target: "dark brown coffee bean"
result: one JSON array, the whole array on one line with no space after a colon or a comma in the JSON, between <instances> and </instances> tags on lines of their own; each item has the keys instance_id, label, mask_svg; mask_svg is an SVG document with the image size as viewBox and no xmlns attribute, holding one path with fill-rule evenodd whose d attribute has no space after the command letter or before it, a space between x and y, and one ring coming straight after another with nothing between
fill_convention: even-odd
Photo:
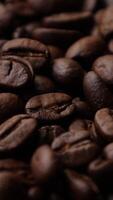
<instances>
[{"instance_id":1,"label":"dark brown coffee bean","mask_svg":"<svg viewBox=\"0 0 113 200\"><path fill-rule=\"evenodd\" d=\"M101 33L103 36L103 37L108 38L112 38L113 32L113 23L112 25L113 17L112 13L113 11L113 6L109 6L109 7L105 9L107 10L105 10L102 18L101 23L99 27L99 29Z\"/></svg>"},{"instance_id":2,"label":"dark brown coffee bean","mask_svg":"<svg viewBox=\"0 0 113 200\"><path fill-rule=\"evenodd\" d=\"M26 112L30 115L40 120L48 121L51 120L58 120L67 117L72 114L75 110L76 109L74 103L73 105L72 99L69 95L62 93L47 93L49 94L45 94L32 97L27 103L26 106Z\"/></svg>"},{"instance_id":3,"label":"dark brown coffee bean","mask_svg":"<svg viewBox=\"0 0 113 200\"><path fill-rule=\"evenodd\" d=\"M21 114L22 115L17 115L9 119L0 125L0 154L7 153L7 154L11 152L13 153L18 149L19 149L25 145L25 144L29 139L33 137L34 132L37 126L37 122L36 120L32 118L27 115Z\"/></svg>"},{"instance_id":4,"label":"dark brown coffee bean","mask_svg":"<svg viewBox=\"0 0 113 200\"><path fill-rule=\"evenodd\" d=\"M3 120L14 115L14 114L18 114L20 112L21 114L23 106L22 103L21 99L16 95L11 93L0 93L0 120Z\"/></svg>"},{"instance_id":5,"label":"dark brown coffee bean","mask_svg":"<svg viewBox=\"0 0 113 200\"><path fill-rule=\"evenodd\" d=\"M112 141L113 139L113 110L112 110L108 108L104 108L98 111L97 112L95 116L94 123L95 121L95 127L99 135L103 138L108 141Z\"/></svg>"},{"instance_id":6,"label":"dark brown coffee bean","mask_svg":"<svg viewBox=\"0 0 113 200\"><path fill-rule=\"evenodd\" d=\"M89 132L84 129L86 128L82 129L82 128L79 130L78 126L77 129L78 127L77 131L76 129L72 131L64 133L61 135L55 138L52 144L52 148L55 150L57 150L58 148L58 150L63 148L64 145L64 147L75 144L82 141L90 138L90 136ZM75 121L79 123L79 120Z\"/></svg>"},{"instance_id":7,"label":"dark brown coffee bean","mask_svg":"<svg viewBox=\"0 0 113 200\"><path fill-rule=\"evenodd\" d=\"M104 147L103 153L106 159L107 158L109 161L110 159L113 163L113 143L108 144L105 148Z\"/></svg>"},{"instance_id":8,"label":"dark brown coffee bean","mask_svg":"<svg viewBox=\"0 0 113 200\"><path fill-rule=\"evenodd\" d=\"M77 87L81 85L84 74L84 72L82 68L77 62L72 60L73 59L63 58L57 58L59 59L55 59L53 64L52 71L53 76L56 81L61 85L69 87L73 87L73 85L75 86L74 89L75 91Z\"/></svg>"},{"instance_id":9,"label":"dark brown coffee bean","mask_svg":"<svg viewBox=\"0 0 113 200\"><path fill-rule=\"evenodd\" d=\"M14 16L10 9L7 8L9 7L7 7L1 3L0 6L0 34L2 37L6 36L7 37L10 33L12 29L13 23L14 22L13 17Z\"/></svg>"},{"instance_id":10,"label":"dark brown coffee bean","mask_svg":"<svg viewBox=\"0 0 113 200\"><path fill-rule=\"evenodd\" d=\"M93 69L95 72L106 84L113 85L113 56L111 55L107 55L100 57L95 61L93 65Z\"/></svg>"},{"instance_id":11,"label":"dark brown coffee bean","mask_svg":"<svg viewBox=\"0 0 113 200\"><path fill-rule=\"evenodd\" d=\"M20 199L24 200L25 197L26 199L25 192L26 194L25 186L22 181L20 177L17 175L13 173L7 172L0 172L0 197L2 200L15 199L20 200Z\"/></svg>"},{"instance_id":12,"label":"dark brown coffee bean","mask_svg":"<svg viewBox=\"0 0 113 200\"><path fill-rule=\"evenodd\" d=\"M22 171L28 170L28 165L22 161L11 159L2 159L4 160L0 160L0 172L3 172L1 171L6 172L4 171L9 172L14 172L18 173Z\"/></svg>"},{"instance_id":13,"label":"dark brown coffee bean","mask_svg":"<svg viewBox=\"0 0 113 200\"><path fill-rule=\"evenodd\" d=\"M58 125L53 125L51 126L44 126L39 129L38 128L38 132L39 136L38 135L39 139L39 143L44 144L51 144L54 139L66 131L60 126Z\"/></svg>"},{"instance_id":14,"label":"dark brown coffee bean","mask_svg":"<svg viewBox=\"0 0 113 200\"><path fill-rule=\"evenodd\" d=\"M69 167L75 167L82 166L88 163L92 160L94 159L94 158L97 154L99 150L99 147L93 142L89 140L84 140L74 144L71 139L73 138L70 138L71 141L68 142L69 138L68 139L65 143L66 144L61 144L61 143L60 139L59 142L61 145L60 147L58 146L60 145L55 142L53 142L52 147L56 152L59 157L59 158L64 165L64 166ZM56 140L57 142L57 137Z\"/></svg>"},{"instance_id":15,"label":"dark brown coffee bean","mask_svg":"<svg viewBox=\"0 0 113 200\"><path fill-rule=\"evenodd\" d=\"M34 29L40 27L40 25L39 24L35 22L32 22L25 25L21 26L20 26L15 29L13 33L13 38L17 39L18 38L29 38L33 30Z\"/></svg>"},{"instance_id":16,"label":"dark brown coffee bean","mask_svg":"<svg viewBox=\"0 0 113 200\"><path fill-rule=\"evenodd\" d=\"M54 1L47 0L46 2L43 0L38 1L36 0L28 0L28 4L29 2L32 8L33 7L39 15L47 15L47 14L55 12L55 13L57 12L61 12L62 10L65 11L77 10L77 11L82 7L83 1L84 0L77 1L69 0L71 1L59 0L52 0Z\"/></svg>"},{"instance_id":17,"label":"dark brown coffee bean","mask_svg":"<svg viewBox=\"0 0 113 200\"><path fill-rule=\"evenodd\" d=\"M50 28L46 28L40 27L42 28L37 28L33 30L31 36L32 38L40 41L44 43L45 44L49 45L53 45L61 47L64 49L65 48L72 44L73 42L77 40L81 37L81 33L79 31L71 30L60 29Z\"/></svg>"},{"instance_id":18,"label":"dark brown coffee bean","mask_svg":"<svg viewBox=\"0 0 113 200\"><path fill-rule=\"evenodd\" d=\"M48 45L48 48L50 52L52 60L53 59L59 58L63 57L64 53L63 49L60 48L56 46Z\"/></svg>"},{"instance_id":19,"label":"dark brown coffee bean","mask_svg":"<svg viewBox=\"0 0 113 200\"><path fill-rule=\"evenodd\" d=\"M31 65L26 61L25 60L18 57L12 56L5 56L1 58L0 63L0 87L3 88L14 89L22 87L31 82L33 78L33 73Z\"/></svg>"},{"instance_id":20,"label":"dark brown coffee bean","mask_svg":"<svg viewBox=\"0 0 113 200\"><path fill-rule=\"evenodd\" d=\"M84 32L84 29L87 23L87 27L88 25L90 29L93 23L93 15L89 12L74 12L76 13L70 12L72 13L62 13L49 16L45 17L42 21L42 26L48 27L51 28L69 29L72 30L72 29L79 30Z\"/></svg>"},{"instance_id":21,"label":"dark brown coffee bean","mask_svg":"<svg viewBox=\"0 0 113 200\"><path fill-rule=\"evenodd\" d=\"M113 96L112 94L105 84L98 76L95 72L91 71L87 73L84 78L84 82L83 85L84 89L84 93L87 99L87 100L91 106L91 108L95 111L96 111L101 108L105 107L109 107L113 105Z\"/></svg>"},{"instance_id":22,"label":"dark brown coffee bean","mask_svg":"<svg viewBox=\"0 0 113 200\"><path fill-rule=\"evenodd\" d=\"M99 200L99 199L101 200L101 196L98 188L91 178L87 176L78 174L77 172L70 170L66 170L65 173L67 179L67 183L70 190L70 197L71 195L72 199L83 200Z\"/></svg>"},{"instance_id":23,"label":"dark brown coffee bean","mask_svg":"<svg viewBox=\"0 0 113 200\"><path fill-rule=\"evenodd\" d=\"M104 142L103 138L99 135L95 127L95 125L93 122L90 130L90 136L91 140L95 142L100 145L104 143Z\"/></svg>"},{"instance_id":24,"label":"dark brown coffee bean","mask_svg":"<svg viewBox=\"0 0 113 200\"><path fill-rule=\"evenodd\" d=\"M80 61L78 62L83 62L83 63L87 61L89 63L93 62L95 58L99 56L104 51L104 47L105 45L103 40L98 36L86 36L88 37L84 37L73 44L72 45L67 51L66 56L67 58L71 58Z\"/></svg>"},{"instance_id":25,"label":"dark brown coffee bean","mask_svg":"<svg viewBox=\"0 0 113 200\"><path fill-rule=\"evenodd\" d=\"M79 137L80 132L82 136L83 133L83 137L87 137L87 139L90 135L90 130L92 126L93 122L88 120L79 119L77 120L78 119L75 120L71 123L69 127L69 131L75 134L78 134L78 138Z\"/></svg>"},{"instance_id":26,"label":"dark brown coffee bean","mask_svg":"<svg viewBox=\"0 0 113 200\"><path fill-rule=\"evenodd\" d=\"M103 181L101 182L105 181L103 179L104 176L104 179L108 178L108 180L113 172L113 162L107 159L104 159L100 157L99 158L91 162L88 167L88 171L89 175L93 177L94 179L98 181Z\"/></svg>"},{"instance_id":27,"label":"dark brown coffee bean","mask_svg":"<svg viewBox=\"0 0 113 200\"><path fill-rule=\"evenodd\" d=\"M29 19L29 21L31 17L32 18L35 14L33 9L29 3L27 1L27 3L24 1L20 1L22 0L18 1L11 1L7 2L10 4L7 4L7 6L11 11L14 15L15 16L16 14L16 18L21 17L25 18L23 17L25 17Z\"/></svg>"},{"instance_id":28,"label":"dark brown coffee bean","mask_svg":"<svg viewBox=\"0 0 113 200\"><path fill-rule=\"evenodd\" d=\"M34 85L36 93L41 94L52 92L56 89L55 88L54 82L47 77L45 76L37 75L36 77L35 75L34 81Z\"/></svg>"},{"instance_id":29,"label":"dark brown coffee bean","mask_svg":"<svg viewBox=\"0 0 113 200\"><path fill-rule=\"evenodd\" d=\"M2 50L2 54L5 55L12 55L19 56L24 58L32 64L33 69L38 70L42 68L48 63L49 57L49 52L47 47L43 44L38 41L25 38L20 38L18 39L14 39L7 42L3 45Z\"/></svg>"},{"instance_id":30,"label":"dark brown coffee bean","mask_svg":"<svg viewBox=\"0 0 113 200\"><path fill-rule=\"evenodd\" d=\"M87 102L83 101L78 97L76 97L73 101L74 105L75 103L76 109L76 113L78 117L90 119L92 118L93 114L90 107Z\"/></svg>"},{"instance_id":31,"label":"dark brown coffee bean","mask_svg":"<svg viewBox=\"0 0 113 200\"><path fill-rule=\"evenodd\" d=\"M48 181L55 175L58 168L58 162L57 158L52 150L48 145L44 145L44 146L39 147L34 154L32 158L31 165L32 171L34 175L34 176L38 183L44 183Z\"/></svg>"}]
</instances>

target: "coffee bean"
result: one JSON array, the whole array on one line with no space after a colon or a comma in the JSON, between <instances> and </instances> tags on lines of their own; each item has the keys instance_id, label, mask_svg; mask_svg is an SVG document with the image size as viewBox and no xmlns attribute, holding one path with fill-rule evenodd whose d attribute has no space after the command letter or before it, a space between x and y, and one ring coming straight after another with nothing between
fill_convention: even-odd
<instances>
[{"instance_id":1,"label":"coffee bean","mask_svg":"<svg viewBox=\"0 0 113 200\"><path fill-rule=\"evenodd\" d=\"M103 153L105 157L109 160L113 161L113 143L111 143L106 146L105 147L103 150Z\"/></svg>"},{"instance_id":2,"label":"coffee bean","mask_svg":"<svg viewBox=\"0 0 113 200\"><path fill-rule=\"evenodd\" d=\"M74 144L73 140L72 139L74 138L70 138L71 142L69 141L68 143L69 137L68 140L64 143L65 139L63 142L59 140L59 143L57 142L53 142L52 147L55 150L61 161L64 165L65 166L69 168L71 167L75 167L82 166L89 163L90 161L94 159L94 157L98 154L99 150L99 147L93 142L89 140L85 140L78 142ZM55 140L58 141L58 139ZM58 144L60 143L60 145Z\"/></svg>"},{"instance_id":3,"label":"coffee bean","mask_svg":"<svg viewBox=\"0 0 113 200\"><path fill-rule=\"evenodd\" d=\"M98 111L97 112L95 116L94 123L95 121L95 127L99 135L104 138L104 139L108 141L112 141L113 139L113 126L112 128L113 124L112 125L113 121L113 111L111 109L107 108L104 108Z\"/></svg>"},{"instance_id":4,"label":"coffee bean","mask_svg":"<svg viewBox=\"0 0 113 200\"><path fill-rule=\"evenodd\" d=\"M36 77L35 75L34 82L34 86L36 93L41 94L52 92L55 90L55 86L54 82L45 76L37 75Z\"/></svg>"},{"instance_id":5,"label":"coffee bean","mask_svg":"<svg viewBox=\"0 0 113 200\"><path fill-rule=\"evenodd\" d=\"M58 29L53 28L49 28L39 27L41 28L37 28L32 31L31 37L36 40L38 40L44 43L45 44L49 45L53 45L58 46L64 49L66 48L81 37L81 33L78 31L74 30Z\"/></svg>"},{"instance_id":6,"label":"coffee bean","mask_svg":"<svg viewBox=\"0 0 113 200\"><path fill-rule=\"evenodd\" d=\"M58 162L57 158L52 150L48 145L44 145L37 149L32 158L31 165L32 171L38 183L44 183L46 182L50 179L55 175L58 168L58 163L56 162Z\"/></svg>"},{"instance_id":7,"label":"coffee bean","mask_svg":"<svg viewBox=\"0 0 113 200\"><path fill-rule=\"evenodd\" d=\"M42 144L51 144L54 139L66 131L60 126L58 125L53 125L51 126L44 126L39 129L38 128L39 139L39 143Z\"/></svg>"},{"instance_id":8,"label":"coffee bean","mask_svg":"<svg viewBox=\"0 0 113 200\"><path fill-rule=\"evenodd\" d=\"M93 183L92 179L87 176L78 174L77 172L70 170L66 170L65 175L66 173L67 183L70 189L70 196L73 198L71 199L87 200L85 199L89 200L91 199L98 200L100 199L101 200L101 196L98 188L94 182Z\"/></svg>"},{"instance_id":9,"label":"coffee bean","mask_svg":"<svg viewBox=\"0 0 113 200\"><path fill-rule=\"evenodd\" d=\"M112 177L113 169L113 161L102 157L100 155L100 157L90 163L88 167L88 173L95 181L101 188L106 188L109 181L112 182L113 176Z\"/></svg>"},{"instance_id":10,"label":"coffee bean","mask_svg":"<svg viewBox=\"0 0 113 200\"><path fill-rule=\"evenodd\" d=\"M81 135L83 131L83 138L85 135L89 137L90 133L90 130L92 126L93 122L88 120L77 119L75 120L71 123L69 127L69 131L75 133L73 134L78 134L78 136L81 132Z\"/></svg>"},{"instance_id":11,"label":"coffee bean","mask_svg":"<svg viewBox=\"0 0 113 200\"><path fill-rule=\"evenodd\" d=\"M36 120L32 118L27 115L21 114L22 115L18 115L14 116L6 121L0 125L0 153L1 155L5 153L7 154L11 152L13 153L18 149L22 148L29 139L33 137L34 132L37 126L37 124Z\"/></svg>"},{"instance_id":12,"label":"coffee bean","mask_svg":"<svg viewBox=\"0 0 113 200\"><path fill-rule=\"evenodd\" d=\"M89 72L85 75L83 85L84 89L84 93L92 109L95 111L104 107L111 107L113 103L113 95L106 85L99 77L95 72L91 71Z\"/></svg>"},{"instance_id":13,"label":"coffee bean","mask_svg":"<svg viewBox=\"0 0 113 200\"><path fill-rule=\"evenodd\" d=\"M113 27L112 22L113 18L112 14L113 10L113 6L108 7L106 10L105 10L102 18L101 23L99 27L99 29L101 33L103 36L103 37L107 38L111 38L113 34Z\"/></svg>"},{"instance_id":14,"label":"coffee bean","mask_svg":"<svg viewBox=\"0 0 113 200\"><path fill-rule=\"evenodd\" d=\"M25 197L26 199L25 192L25 188L24 184L23 184L21 179L18 175L8 172L0 172L0 196L2 200L13 199L17 199L17 200L21 199L24 200Z\"/></svg>"},{"instance_id":15,"label":"coffee bean","mask_svg":"<svg viewBox=\"0 0 113 200\"><path fill-rule=\"evenodd\" d=\"M58 120L67 117L72 114L75 110L75 106L72 101L72 99L69 95L62 93L47 93L49 94L45 94L32 97L27 103L26 106L26 113L40 120L47 121L54 120Z\"/></svg>"},{"instance_id":16,"label":"coffee bean","mask_svg":"<svg viewBox=\"0 0 113 200\"><path fill-rule=\"evenodd\" d=\"M74 90L78 90L76 88L81 85L83 79L84 73L84 72L81 66L77 62L72 60L73 59L63 58L57 58L59 59L55 59L53 64L52 71L54 79L61 85L66 86L68 87L66 88L72 87L74 84Z\"/></svg>"},{"instance_id":17,"label":"coffee bean","mask_svg":"<svg viewBox=\"0 0 113 200\"><path fill-rule=\"evenodd\" d=\"M29 2L32 8L33 7L39 15L46 15L53 12L59 12L63 10L65 11L76 10L80 9L82 7L83 1L83 0L78 1L80 2L76 1L78 2L72 0L68 1L60 0L53 0L52 2L49 0L46 3L44 0L40 0L40 2L39 2L36 0L28 0L28 4Z\"/></svg>"},{"instance_id":18,"label":"coffee bean","mask_svg":"<svg viewBox=\"0 0 113 200\"><path fill-rule=\"evenodd\" d=\"M21 113L22 111L22 106L23 108L22 103L22 102L20 98L16 95L11 93L0 93L0 120L3 120L14 115L14 114L18 114L19 112Z\"/></svg>"},{"instance_id":19,"label":"coffee bean","mask_svg":"<svg viewBox=\"0 0 113 200\"><path fill-rule=\"evenodd\" d=\"M21 38L17 39L14 39L7 42L3 45L2 50L2 55L12 55L19 56L24 58L31 63L32 66L34 70L38 70L38 71L42 68L48 63L49 57L49 52L47 47L43 44L37 41L25 38Z\"/></svg>"},{"instance_id":20,"label":"coffee bean","mask_svg":"<svg viewBox=\"0 0 113 200\"><path fill-rule=\"evenodd\" d=\"M30 64L26 61L25 60L18 57L12 56L3 56L0 60L0 86L1 88L14 89L22 87L31 82L33 78L33 72Z\"/></svg>"},{"instance_id":21,"label":"coffee bean","mask_svg":"<svg viewBox=\"0 0 113 200\"><path fill-rule=\"evenodd\" d=\"M84 27L85 29L86 24L90 26L89 27L90 29L93 23L93 18L92 13L88 12L72 12L74 13L70 12L72 13L63 13L52 15L48 17L48 16L43 19L42 22L42 26L48 27L51 28L69 29L71 30L73 29L81 31L85 32L84 31Z\"/></svg>"},{"instance_id":22,"label":"coffee bean","mask_svg":"<svg viewBox=\"0 0 113 200\"><path fill-rule=\"evenodd\" d=\"M76 97L73 101L74 105L75 103L76 108L76 112L78 117L83 118L91 119L93 115L93 114L90 107L87 102L82 100L78 97Z\"/></svg>"},{"instance_id":23,"label":"coffee bean","mask_svg":"<svg viewBox=\"0 0 113 200\"><path fill-rule=\"evenodd\" d=\"M87 61L88 64L92 63L94 60L96 58L103 53L105 45L103 40L100 37L96 36L86 36L88 37L84 37L73 44L69 48L67 51L66 56L67 58L71 58L76 60L80 62L81 63L85 63Z\"/></svg>"},{"instance_id":24,"label":"coffee bean","mask_svg":"<svg viewBox=\"0 0 113 200\"><path fill-rule=\"evenodd\" d=\"M53 59L54 59L58 58L63 57L64 53L63 49L60 48L56 46L48 45L48 48L50 52L52 60Z\"/></svg>"},{"instance_id":25,"label":"coffee bean","mask_svg":"<svg viewBox=\"0 0 113 200\"><path fill-rule=\"evenodd\" d=\"M113 83L113 72L112 74L113 70L113 56L111 55L107 55L100 57L95 61L93 65L93 69L98 76L107 84L112 85Z\"/></svg>"},{"instance_id":26,"label":"coffee bean","mask_svg":"<svg viewBox=\"0 0 113 200\"><path fill-rule=\"evenodd\" d=\"M17 160L11 159L2 159L4 160L0 160L0 172L3 172L1 171L6 172L4 171L9 172L14 172L19 173L20 172L21 173L23 171L28 170L28 166L25 162Z\"/></svg>"}]
</instances>

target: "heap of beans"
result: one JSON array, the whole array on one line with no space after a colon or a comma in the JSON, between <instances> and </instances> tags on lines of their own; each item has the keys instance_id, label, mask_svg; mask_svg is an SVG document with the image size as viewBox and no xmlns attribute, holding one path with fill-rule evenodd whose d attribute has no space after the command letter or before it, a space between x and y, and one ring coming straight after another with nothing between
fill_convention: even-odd
<instances>
[{"instance_id":1,"label":"heap of beans","mask_svg":"<svg viewBox=\"0 0 113 200\"><path fill-rule=\"evenodd\" d=\"M1 0L0 3L0 200L113 200L113 0Z\"/></svg>"}]
</instances>

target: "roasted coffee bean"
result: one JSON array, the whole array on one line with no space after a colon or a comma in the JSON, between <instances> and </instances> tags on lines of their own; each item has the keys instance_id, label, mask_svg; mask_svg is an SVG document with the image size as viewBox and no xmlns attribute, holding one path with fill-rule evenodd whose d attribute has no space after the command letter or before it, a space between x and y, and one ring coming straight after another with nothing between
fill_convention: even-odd
<instances>
[{"instance_id":1,"label":"roasted coffee bean","mask_svg":"<svg viewBox=\"0 0 113 200\"><path fill-rule=\"evenodd\" d=\"M28 116L28 115L20 114L22 115L18 115L14 116L6 121L0 125L0 153L1 157L5 152L7 154L12 152L13 153L18 149L22 148L24 144L33 137L35 129L36 129L37 125L37 123L35 119Z\"/></svg>"},{"instance_id":2,"label":"roasted coffee bean","mask_svg":"<svg viewBox=\"0 0 113 200\"><path fill-rule=\"evenodd\" d=\"M81 33L78 31L74 30L58 29L52 28L48 28L40 27L42 28L37 28L32 31L31 37L36 40L38 40L44 43L45 44L49 45L53 45L61 47L64 49L70 45L75 41L79 39L81 37Z\"/></svg>"},{"instance_id":3,"label":"roasted coffee bean","mask_svg":"<svg viewBox=\"0 0 113 200\"><path fill-rule=\"evenodd\" d=\"M111 55L106 55L101 57L100 57L95 61L93 65L93 69L98 76L107 84L109 85L113 85L113 56Z\"/></svg>"},{"instance_id":4,"label":"roasted coffee bean","mask_svg":"<svg viewBox=\"0 0 113 200\"><path fill-rule=\"evenodd\" d=\"M2 37L6 36L7 39L8 35L9 34L10 34L12 30L13 26L14 18L13 19L14 15L11 11L11 10L7 8L9 7L7 7L1 3L0 4L0 36Z\"/></svg>"},{"instance_id":5,"label":"roasted coffee bean","mask_svg":"<svg viewBox=\"0 0 113 200\"><path fill-rule=\"evenodd\" d=\"M58 169L59 165L58 167L58 160L56 156L52 150L48 145L44 145L44 146L39 147L34 154L31 161L31 165L32 171L34 175L34 176L38 183L42 183L41 184L46 182L52 178L56 173Z\"/></svg>"},{"instance_id":6,"label":"roasted coffee bean","mask_svg":"<svg viewBox=\"0 0 113 200\"><path fill-rule=\"evenodd\" d=\"M64 11L77 10L81 8L83 4L83 0L77 1L69 0L71 1L59 0L53 0L52 2L49 0L46 1L46 2L43 0L38 1L36 0L28 0L28 4L29 2L32 8L33 7L39 15L46 15L50 13L56 12L60 12L60 11L64 10Z\"/></svg>"},{"instance_id":7,"label":"roasted coffee bean","mask_svg":"<svg viewBox=\"0 0 113 200\"><path fill-rule=\"evenodd\" d=\"M113 18L112 14L113 10L113 6L109 6L104 12L101 22L101 23L99 27L99 29L103 37L108 38L112 38L113 32L113 25L112 24Z\"/></svg>"},{"instance_id":8,"label":"roasted coffee bean","mask_svg":"<svg viewBox=\"0 0 113 200\"><path fill-rule=\"evenodd\" d=\"M97 181L102 181L102 182L104 181L103 178L103 176L106 181L106 177L107 178L109 179L113 172L113 162L107 159L105 159L101 157L100 157L90 163L88 167L88 173L89 173L91 177Z\"/></svg>"},{"instance_id":9,"label":"roasted coffee bean","mask_svg":"<svg viewBox=\"0 0 113 200\"><path fill-rule=\"evenodd\" d=\"M39 139L39 143L44 144L51 144L54 139L66 131L60 126L58 125L53 125L51 126L44 126L39 129L38 128Z\"/></svg>"},{"instance_id":10,"label":"roasted coffee bean","mask_svg":"<svg viewBox=\"0 0 113 200\"><path fill-rule=\"evenodd\" d=\"M64 146L64 147L66 146L75 144L84 140L90 138L90 136L89 132L81 129L82 130L77 130L70 132L64 133L61 135L55 138L52 144L52 148L54 149L58 149L58 150ZM78 122L79 124L79 120L77 120Z\"/></svg>"},{"instance_id":11,"label":"roasted coffee bean","mask_svg":"<svg viewBox=\"0 0 113 200\"><path fill-rule=\"evenodd\" d=\"M71 123L69 127L69 131L75 134L78 134L79 136L80 132L82 133L83 131L83 136L85 136L85 135L89 137L90 133L90 130L92 126L93 122L89 120L77 119L75 120Z\"/></svg>"},{"instance_id":12,"label":"roasted coffee bean","mask_svg":"<svg viewBox=\"0 0 113 200\"><path fill-rule=\"evenodd\" d=\"M48 27L51 28L69 29L71 29L69 30L73 29L81 31L83 31L83 33L86 26L86 23L88 27L89 26L90 30L93 23L93 17L92 13L88 12L78 12L72 13L72 12L70 13L63 13L52 15L48 17L45 17L42 21L42 26ZM88 32L88 29L87 30Z\"/></svg>"},{"instance_id":13,"label":"roasted coffee bean","mask_svg":"<svg viewBox=\"0 0 113 200\"><path fill-rule=\"evenodd\" d=\"M11 93L0 93L0 120L3 120L14 115L15 114L21 113L23 109L22 109L23 107L21 99L16 95Z\"/></svg>"},{"instance_id":14,"label":"roasted coffee bean","mask_svg":"<svg viewBox=\"0 0 113 200\"><path fill-rule=\"evenodd\" d=\"M19 200L20 199L24 200L26 197L26 191L25 186L22 181L21 179L22 178L17 175L10 172L0 172L0 196L1 200L15 199Z\"/></svg>"},{"instance_id":15,"label":"roasted coffee bean","mask_svg":"<svg viewBox=\"0 0 113 200\"><path fill-rule=\"evenodd\" d=\"M90 129L90 136L91 140L95 142L100 145L103 145L105 141L104 140L98 133L95 127L94 123L92 123L92 125Z\"/></svg>"},{"instance_id":16,"label":"roasted coffee bean","mask_svg":"<svg viewBox=\"0 0 113 200\"><path fill-rule=\"evenodd\" d=\"M75 106L72 101L72 97L69 96L69 95L62 93L47 93L49 94L45 94L32 97L27 103L26 106L26 113L40 120L47 121L54 120L58 120L67 117L72 114L75 110L76 109Z\"/></svg>"},{"instance_id":17,"label":"roasted coffee bean","mask_svg":"<svg viewBox=\"0 0 113 200\"><path fill-rule=\"evenodd\" d=\"M98 36L86 36L88 37L84 37L73 44L69 48L67 51L66 56L67 58L71 58L76 60L83 64L87 62L89 64L91 64L95 59L96 58L103 53L105 45L103 40ZM87 67L86 65L85 67Z\"/></svg>"},{"instance_id":18,"label":"roasted coffee bean","mask_svg":"<svg viewBox=\"0 0 113 200\"><path fill-rule=\"evenodd\" d=\"M92 118L93 114L90 107L86 101L82 101L79 97L76 97L73 101L74 105L75 103L76 108L76 112L78 117L90 119Z\"/></svg>"},{"instance_id":19,"label":"roasted coffee bean","mask_svg":"<svg viewBox=\"0 0 113 200\"><path fill-rule=\"evenodd\" d=\"M94 159L94 158L97 154L99 151L99 147L93 142L89 140L85 140L78 142L74 144L74 141L73 144L71 139L70 137L71 143L70 141L68 142L67 140L64 144L64 141L61 143L60 139L58 144L54 141L52 145L52 147L56 152L59 158L63 164L65 166L70 168L71 167L75 167L82 166L89 163L90 161ZM57 137L56 140L57 141ZM67 139L69 140L69 138ZM60 142L60 146L59 144Z\"/></svg>"},{"instance_id":20,"label":"roasted coffee bean","mask_svg":"<svg viewBox=\"0 0 113 200\"><path fill-rule=\"evenodd\" d=\"M112 141L113 139L113 110L112 110L108 108L104 108L102 109L97 111L96 115L95 116L94 123L95 121L95 127L99 135L107 141Z\"/></svg>"},{"instance_id":21,"label":"roasted coffee bean","mask_svg":"<svg viewBox=\"0 0 113 200\"><path fill-rule=\"evenodd\" d=\"M56 46L48 45L48 48L50 52L52 60L53 59L59 58L63 57L64 53L63 49L60 48Z\"/></svg>"},{"instance_id":22,"label":"roasted coffee bean","mask_svg":"<svg viewBox=\"0 0 113 200\"><path fill-rule=\"evenodd\" d=\"M0 86L1 88L14 89L20 88L24 86L25 86L32 81L33 77L33 71L31 65L26 61L25 60L18 57L12 56L3 56L0 60Z\"/></svg>"},{"instance_id":23,"label":"roasted coffee bean","mask_svg":"<svg viewBox=\"0 0 113 200\"><path fill-rule=\"evenodd\" d=\"M112 161L113 161L113 143L111 143L106 146L105 147L103 150L103 153L106 158Z\"/></svg>"},{"instance_id":24,"label":"roasted coffee bean","mask_svg":"<svg viewBox=\"0 0 113 200\"><path fill-rule=\"evenodd\" d=\"M99 77L95 72L91 71L89 72L85 75L83 85L84 89L84 93L86 97L86 98L90 105L92 109L92 110L97 111L99 109L106 107L111 107L113 104L113 95L106 85Z\"/></svg>"},{"instance_id":25,"label":"roasted coffee bean","mask_svg":"<svg viewBox=\"0 0 113 200\"><path fill-rule=\"evenodd\" d=\"M73 198L71 199L87 200L101 200L101 196L98 188L91 178L90 178L87 176L78 174L77 172L70 170L66 170L65 173L67 179L67 183L70 190L70 196Z\"/></svg>"},{"instance_id":26,"label":"roasted coffee bean","mask_svg":"<svg viewBox=\"0 0 113 200\"><path fill-rule=\"evenodd\" d=\"M36 93L41 94L52 92L55 90L55 86L54 82L45 76L40 76L42 75L38 76L40 75L36 75L34 79L34 86Z\"/></svg>"},{"instance_id":27,"label":"roasted coffee bean","mask_svg":"<svg viewBox=\"0 0 113 200\"><path fill-rule=\"evenodd\" d=\"M17 160L11 159L2 159L4 160L0 160L0 172L4 171L9 172L16 172L17 173L28 170L29 167L28 166L25 162Z\"/></svg>"},{"instance_id":28,"label":"roasted coffee bean","mask_svg":"<svg viewBox=\"0 0 113 200\"><path fill-rule=\"evenodd\" d=\"M38 71L42 68L48 63L49 57L49 52L47 47L43 44L38 41L25 38L20 38L18 39L14 39L7 42L3 45L2 50L2 55L13 55L22 57L31 63L33 69Z\"/></svg>"},{"instance_id":29,"label":"roasted coffee bean","mask_svg":"<svg viewBox=\"0 0 113 200\"><path fill-rule=\"evenodd\" d=\"M75 86L74 89L76 93L77 87L81 85L83 79L84 73L84 72L81 66L75 61L71 59L65 58L57 58L59 59L55 59L53 65L52 69L52 73L54 78L59 84L63 86L67 86L67 88Z\"/></svg>"}]
</instances>

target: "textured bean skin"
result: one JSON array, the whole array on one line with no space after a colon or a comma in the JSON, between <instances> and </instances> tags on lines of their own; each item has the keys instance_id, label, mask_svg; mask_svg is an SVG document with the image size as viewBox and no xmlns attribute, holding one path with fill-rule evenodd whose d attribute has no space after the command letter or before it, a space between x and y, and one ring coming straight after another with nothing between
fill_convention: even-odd
<instances>
[{"instance_id":1,"label":"textured bean skin","mask_svg":"<svg viewBox=\"0 0 113 200\"><path fill-rule=\"evenodd\" d=\"M48 93L50 94L45 94L37 96L34 97L29 100L26 105L26 112L32 116L38 119L43 120L57 120L61 118L65 117L73 113L75 109L75 105L72 102L72 98L68 95L61 93Z\"/></svg>"}]
</instances>

